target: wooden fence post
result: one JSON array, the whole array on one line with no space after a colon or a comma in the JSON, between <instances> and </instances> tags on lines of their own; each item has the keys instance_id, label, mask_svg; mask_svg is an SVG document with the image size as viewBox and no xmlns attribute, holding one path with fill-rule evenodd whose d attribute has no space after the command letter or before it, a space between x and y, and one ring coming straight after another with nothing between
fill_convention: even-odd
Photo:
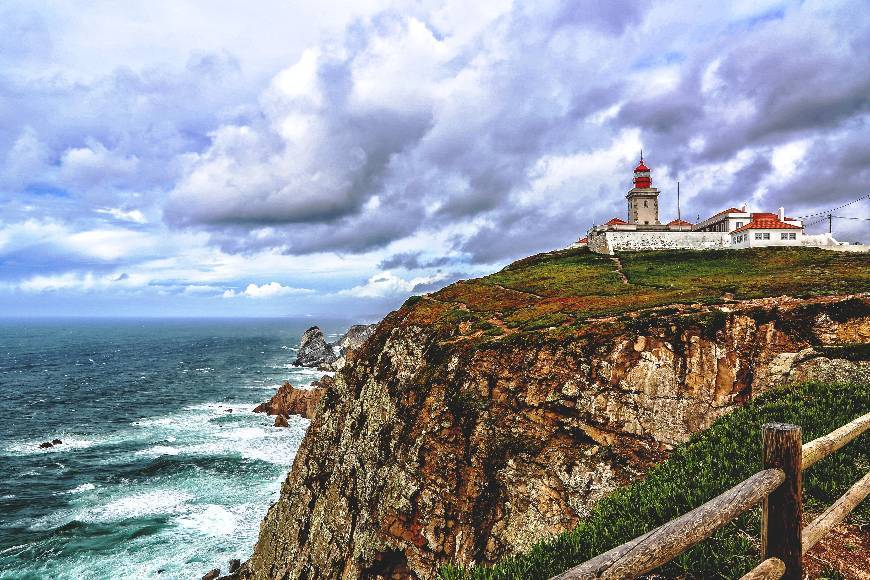
<instances>
[{"instance_id":1,"label":"wooden fence post","mask_svg":"<svg viewBox=\"0 0 870 580\"><path fill-rule=\"evenodd\" d=\"M786 480L763 500L761 540L762 560L770 558L779 558L785 565L785 574L783 578L789 580L801 580L803 575L801 562L802 552L801 546L802 516L802 448L800 427L791 424L769 423L762 426L762 456L764 468L778 468L783 470Z\"/></svg>"}]
</instances>

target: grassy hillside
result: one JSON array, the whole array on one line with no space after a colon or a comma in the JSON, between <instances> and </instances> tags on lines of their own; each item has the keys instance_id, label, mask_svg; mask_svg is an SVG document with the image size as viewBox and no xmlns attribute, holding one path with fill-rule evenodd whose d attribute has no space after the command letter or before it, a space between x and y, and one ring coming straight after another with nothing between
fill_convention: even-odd
<instances>
[{"instance_id":1,"label":"grassy hillside","mask_svg":"<svg viewBox=\"0 0 870 580\"><path fill-rule=\"evenodd\" d=\"M781 421L802 425L804 442L825 434L870 410L870 384L807 384L799 387L769 392L716 422L712 427L675 450L667 461L652 469L642 481L621 489L597 504L590 516L574 530L538 544L526 554L506 560L493 568L481 567L467 570L450 566L441 569L441 577L447 580L495 580L548 578L607 550L659 526L709 500L762 468L760 461L760 426L766 422ZM738 578L758 563L759 509L754 509L661 569L659 573L669 577L706 578ZM870 469L870 432L866 434L804 472L805 510L817 513L839 496ZM870 502L864 502L852 516L853 521L870 522Z\"/></svg>"},{"instance_id":2,"label":"grassy hillside","mask_svg":"<svg viewBox=\"0 0 870 580\"><path fill-rule=\"evenodd\" d=\"M478 279L458 282L426 297L415 297L412 317L425 324L447 324L466 323L470 333L484 340L514 333L554 328L568 333L590 318L623 314L640 309L679 303L716 303L731 298L744 299L784 295L802 297L870 291L870 255L839 253L809 248L768 248L748 250L639 252L622 254L617 261L584 248L537 255L517 262L497 273ZM628 283L623 282L619 272L620 267Z\"/></svg>"}]
</instances>

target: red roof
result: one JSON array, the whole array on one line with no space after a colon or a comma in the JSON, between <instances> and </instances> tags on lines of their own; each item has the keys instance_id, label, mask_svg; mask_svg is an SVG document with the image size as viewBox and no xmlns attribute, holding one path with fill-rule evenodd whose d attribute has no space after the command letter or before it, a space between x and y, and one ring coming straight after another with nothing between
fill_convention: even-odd
<instances>
[{"instance_id":1,"label":"red roof","mask_svg":"<svg viewBox=\"0 0 870 580\"><path fill-rule=\"evenodd\" d=\"M666 224L669 226L673 225L676 226L693 226L693 224L684 220L680 219L676 219Z\"/></svg>"},{"instance_id":2,"label":"red roof","mask_svg":"<svg viewBox=\"0 0 870 580\"><path fill-rule=\"evenodd\" d=\"M801 229L800 227L786 223L780 220L777 214L771 213L751 213L751 220L748 224L736 229L732 233L736 233L751 229Z\"/></svg>"},{"instance_id":3,"label":"red roof","mask_svg":"<svg viewBox=\"0 0 870 580\"><path fill-rule=\"evenodd\" d=\"M643 172L650 171L650 169L645 165L643 161L641 161L638 166L633 170L636 172Z\"/></svg>"},{"instance_id":4,"label":"red roof","mask_svg":"<svg viewBox=\"0 0 870 580\"><path fill-rule=\"evenodd\" d=\"M614 218L604 224L607 225L629 225L624 221L618 218Z\"/></svg>"},{"instance_id":5,"label":"red roof","mask_svg":"<svg viewBox=\"0 0 870 580\"><path fill-rule=\"evenodd\" d=\"M576 243L584 244L588 243L588 237L584 237L577 241L579 242Z\"/></svg>"}]
</instances>

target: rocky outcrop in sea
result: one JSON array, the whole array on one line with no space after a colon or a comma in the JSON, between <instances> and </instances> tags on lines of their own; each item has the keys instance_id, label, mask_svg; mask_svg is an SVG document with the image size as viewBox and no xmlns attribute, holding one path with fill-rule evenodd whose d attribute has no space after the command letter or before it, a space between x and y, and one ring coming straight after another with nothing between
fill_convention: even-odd
<instances>
[{"instance_id":1,"label":"rocky outcrop in sea","mask_svg":"<svg viewBox=\"0 0 870 580\"><path fill-rule=\"evenodd\" d=\"M314 417L317 406L324 391L333 381L333 377L325 376L308 387L295 387L288 382L284 383L270 400L261 404L254 408L253 412L276 416L276 426L287 426L286 418L292 415L298 415L310 419ZM284 418L284 421L279 421L279 418Z\"/></svg>"},{"instance_id":2,"label":"rocky outcrop in sea","mask_svg":"<svg viewBox=\"0 0 870 580\"><path fill-rule=\"evenodd\" d=\"M352 325L347 332L337 341L331 344L327 342L323 333L319 327L315 326L310 328L304 333L300 344L300 348L294 365L301 366L315 367L325 371L337 371L345 365L349 353L363 344L373 333L376 325L360 325Z\"/></svg>"},{"instance_id":3,"label":"rocky outcrop in sea","mask_svg":"<svg viewBox=\"0 0 870 580\"><path fill-rule=\"evenodd\" d=\"M317 367L330 364L338 358L331 345L327 342L321 329L317 326L313 326L306 330L303 334L301 339L300 346L297 356L293 364L297 366Z\"/></svg>"}]
</instances>

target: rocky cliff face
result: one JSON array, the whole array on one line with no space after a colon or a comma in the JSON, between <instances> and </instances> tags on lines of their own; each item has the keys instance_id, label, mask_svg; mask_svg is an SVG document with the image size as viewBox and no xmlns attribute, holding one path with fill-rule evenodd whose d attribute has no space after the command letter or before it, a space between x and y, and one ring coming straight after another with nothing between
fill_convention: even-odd
<instances>
[{"instance_id":1,"label":"rocky cliff face","mask_svg":"<svg viewBox=\"0 0 870 580\"><path fill-rule=\"evenodd\" d=\"M333 347L338 349L340 354L336 359L329 364L323 366L324 370L338 371L345 366L348 354L352 351L360 347L374 332L377 325L353 325L349 329L337 342L333 343Z\"/></svg>"},{"instance_id":2,"label":"rocky cliff face","mask_svg":"<svg viewBox=\"0 0 870 580\"><path fill-rule=\"evenodd\" d=\"M582 324L519 332L493 317L485 326L431 319L447 292L409 304L386 318L327 388L278 501L268 510L252 559L242 567L243 578L433 578L441 562L491 562L575 525L597 499L641 474L652 463L663 459L670 449L750 397L776 385L813 378L869 378L865 344L870 343L870 298L868 294L737 300L715 305L656 306L630 313L590 317ZM525 291L523 299L549 305L545 297ZM479 329L496 327L491 340Z\"/></svg>"},{"instance_id":3,"label":"rocky cliff face","mask_svg":"<svg viewBox=\"0 0 870 580\"><path fill-rule=\"evenodd\" d=\"M374 332L377 325L374 324L370 325L359 324L357 325L352 325L344 335L339 340L336 344L339 348L342 355L345 355L349 352L360 347Z\"/></svg>"}]
</instances>

